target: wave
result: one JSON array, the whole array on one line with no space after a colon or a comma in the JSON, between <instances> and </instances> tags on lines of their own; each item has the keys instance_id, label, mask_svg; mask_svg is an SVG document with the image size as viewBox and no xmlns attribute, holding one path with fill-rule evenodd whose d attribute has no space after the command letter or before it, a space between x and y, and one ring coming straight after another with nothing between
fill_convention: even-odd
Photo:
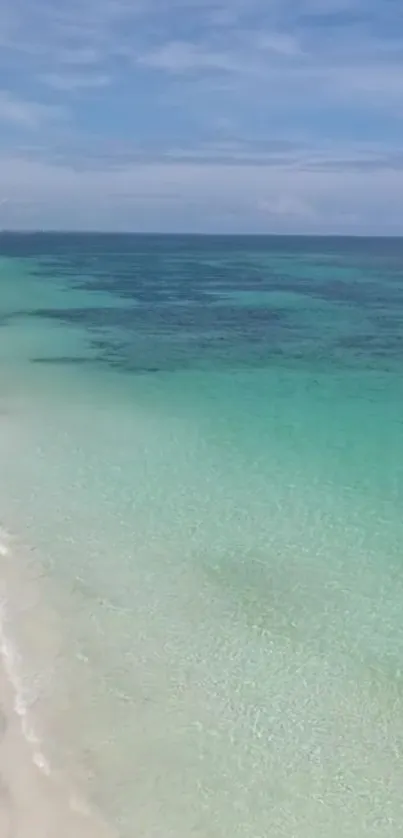
<instances>
[{"instance_id":1,"label":"wave","mask_svg":"<svg viewBox=\"0 0 403 838\"><path fill-rule=\"evenodd\" d=\"M10 622L6 589L4 589L0 604L0 652L3 662L5 675L12 689L14 698L13 703L13 709L20 721L20 728L23 736L30 747L33 762L45 775L49 776L51 772L51 767L49 759L43 752L41 739L36 731L31 719L30 708L35 699L28 699L21 672L21 655L14 641L10 635ZM0 526L0 556L4 558L9 556L11 538L4 528Z\"/></svg>"}]
</instances>

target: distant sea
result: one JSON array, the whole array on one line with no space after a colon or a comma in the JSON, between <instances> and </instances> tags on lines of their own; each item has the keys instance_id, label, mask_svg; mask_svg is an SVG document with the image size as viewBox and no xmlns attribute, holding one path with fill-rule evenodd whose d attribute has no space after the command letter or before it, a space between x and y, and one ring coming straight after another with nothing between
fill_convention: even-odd
<instances>
[{"instance_id":1,"label":"distant sea","mask_svg":"<svg viewBox=\"0 0 403 838\"><path fill-rule=\"evenodd\" d=\"M398 838L403 818L403 240L391 239L25 234L0 234L0 441L1 603L9 664L38 766L58 773L127 838Z\"/></svg>"}]
</instances>

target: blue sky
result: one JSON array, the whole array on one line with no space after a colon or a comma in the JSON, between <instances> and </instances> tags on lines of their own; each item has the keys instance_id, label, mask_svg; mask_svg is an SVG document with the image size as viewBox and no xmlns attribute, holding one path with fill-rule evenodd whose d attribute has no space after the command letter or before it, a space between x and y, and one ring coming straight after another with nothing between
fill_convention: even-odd
<instances>
[{"instance_id":1,"label":"blue sky","mask_svg":"<svg viewBox=\"0 0 403 838\"><path fill-rule=\"evenodd\" d=\"M403 0L65 0L3 0L0 9L0 227L229 232L403 233Z\"/></svg>"}]
</instances>

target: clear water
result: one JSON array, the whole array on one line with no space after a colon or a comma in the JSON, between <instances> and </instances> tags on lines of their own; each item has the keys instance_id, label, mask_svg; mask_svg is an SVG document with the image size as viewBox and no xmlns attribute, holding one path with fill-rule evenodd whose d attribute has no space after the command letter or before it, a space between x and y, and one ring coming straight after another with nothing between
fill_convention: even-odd
<instances>
[{"instance_id":1,"label":"clear water","mask_svg":"<svg viewBox=\"0 0 403 838\"><path fill-rule=\"evenodd\" d=\"M9 553L2 557L2 597L7 605L7 629L19 651L19 682L23 701L52 771L61 771L125 838L230 838L352 838L398 836L403 822L403 515L403 378L403 240L35 235L0 236L0 514Z\"/></svg>"}]
</instances>

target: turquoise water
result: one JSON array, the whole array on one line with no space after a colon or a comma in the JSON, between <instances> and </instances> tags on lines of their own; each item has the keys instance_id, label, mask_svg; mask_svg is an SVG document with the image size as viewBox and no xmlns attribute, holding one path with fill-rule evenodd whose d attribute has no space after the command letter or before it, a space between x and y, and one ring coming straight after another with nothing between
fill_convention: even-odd
<instances>
[{"instance_id":1,"label":"turquoise water","mask_svg":"<svg viewBox=\"0 0 403 838\"><path fill-rule=\"evenodd\" d=\"M4 531L2 598L7 610L6 629L17 650L18 689L43 759L126 837L311 838L398 836L403 822L403 568L403 444L401 362L403 354L403 242L397 240L21 235L0 237L0 518Z\"/></svg>"}]
</instances>

